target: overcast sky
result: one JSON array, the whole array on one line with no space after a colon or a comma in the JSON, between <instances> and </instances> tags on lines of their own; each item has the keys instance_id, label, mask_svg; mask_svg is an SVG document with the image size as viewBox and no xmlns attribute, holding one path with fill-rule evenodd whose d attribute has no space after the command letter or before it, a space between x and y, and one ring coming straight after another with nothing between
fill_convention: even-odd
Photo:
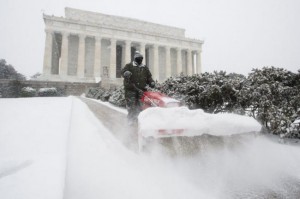
<instances>
[{"instance_id":1,"label":"overcast sky","mask_svg":"<svg viewBox=\"0 0 300 199\"><path fill-rule=\"evenodd\" d=\"M69 7L112 15L123 16L186 29L186 37L204 40L202 56L202 64L203 72L211 72L215 70L222 70L239 73L246 75L251 72L252 68L261 68L265 66L281 67L296 73L300 66L300 0L25 0L0 0L0 59L4 59L15 67L17 71L29 77L37 72L42 72L43 59L45 39L44 24L42 16L43 12L50 15L64 16L64 8Z\"/></svg>"}]
</instances>

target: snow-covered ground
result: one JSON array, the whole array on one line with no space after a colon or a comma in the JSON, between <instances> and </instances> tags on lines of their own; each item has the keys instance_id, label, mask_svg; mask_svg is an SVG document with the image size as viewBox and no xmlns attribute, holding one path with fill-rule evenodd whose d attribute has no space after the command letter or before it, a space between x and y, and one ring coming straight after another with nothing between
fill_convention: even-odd
<instances>
[{"instance_id":1,"label":"snow-covered ground","mask_svg":"<svg viewBox=\"0 0 300 199\"><path fill-rule=\"evenodd\" d=\"M160 153L142 154L137 153L125 147L122 142L114 137L93 114L84 103L74 97L54 98L34 98L0 99L0 198L11 199L27 198L34 199L52 199L61 198L72 199L81 198L133 199L137 198L150 199L219 198L300 198L300 147L281 144L275 142L263 136L252 136L248 135L222 139L222 148L219 142L210 141L208 137L204 137L207 141L203 151L193 156L183 157L170 157Z\"/></svg>"}]
</instances>

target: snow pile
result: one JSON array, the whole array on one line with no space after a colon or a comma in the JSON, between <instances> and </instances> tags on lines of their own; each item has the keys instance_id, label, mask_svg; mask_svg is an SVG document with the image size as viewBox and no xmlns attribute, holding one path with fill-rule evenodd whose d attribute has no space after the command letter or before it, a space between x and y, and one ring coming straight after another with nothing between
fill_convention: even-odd
<instances>
[{"instance_id":1,"label":"snow pile","mask_svg":"<svg viewBox=\"0 0 300 199\"><path fill-rule=\"evenodd\" d=\"M63 198L63 190L65 177L66 161L66 147L69 128L69 119L71 111L72 98L20 98L16 99L0 99L0 192L0 198L11 198L18 199L29 198L33 199L37 198L50 199Z\"/></svg>"},{"instance_id":2,"label":"snow pile","mask_svg":"<svg viewBox=\"0 0 300 199\"><path fill-rule=\"evenodd\" d=\"M233 114L226 113L214 114L209 114L200 109L194 110L190 110L186 107L162 108L156 107L145 109L139 116L139 127L141 131L145 137L152 136L158 136L156 132L160 129L182 129L186 130L184 134L186 136L190 136L206 134L221 136L253 132L257 132L261 130L261 126L255 119L250 117Z\"/></svg>"}]
</instances>

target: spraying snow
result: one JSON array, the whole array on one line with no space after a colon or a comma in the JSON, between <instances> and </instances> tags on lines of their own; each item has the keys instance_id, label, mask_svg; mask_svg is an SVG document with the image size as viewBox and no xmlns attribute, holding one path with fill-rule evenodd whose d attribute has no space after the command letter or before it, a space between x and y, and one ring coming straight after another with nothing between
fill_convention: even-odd
<instances>
[{"instance_id":1,"label":"spraying snow","mask_svg":"<svg viewBox=\"0 0 300 199\"><path fill-rule=\"evenodd\" d=\"M75 97L62 98L1 99L0 100L0 192L1 198L53 198L63 198L67 199L86 198L133 199L137 198L176 199L188 198L193 199L206 198L224 199L241 198L300 198L300 147L278 144L263 136L254 136L247 134L234 137L217 137L203 136L202 151L194 156L182 157L169 157L156 151L149 154L140 154L130 150L123 145L121 140L116 139L93 114L83 102ZM230 131L224 125L224 132ZM242 119L234 118L242 123ZM119 130L126 134L125 130ZM230 118L235 116L226 115Z\"/></svg>"},{"instance_id":2,"label":"spraying snow","mask_svg":"<svg viewBox=\"0 0 300 199\"><path fill-rule=\"evenodd\" d=\"M259 132L261 128L260 124L253 118L234 114L229 114L225 113L221 114L209 114L200 109L196 110L190 110L186 107L180 107L166 108L155 107L144 110L139 116L139 127L141 132L143 132L143 136L146 137L150 136L157 137L159 134L155 133L157 129L184 129L187 131L182 135L187 136L192 136L206 134L221 136L253 132Z\"/></svg>"}]
</instances>

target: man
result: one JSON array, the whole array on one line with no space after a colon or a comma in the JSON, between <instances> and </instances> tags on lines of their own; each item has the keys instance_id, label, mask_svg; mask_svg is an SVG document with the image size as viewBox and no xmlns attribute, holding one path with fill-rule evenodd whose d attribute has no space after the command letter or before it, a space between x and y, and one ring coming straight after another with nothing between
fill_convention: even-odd
<instances>
[{"instance_id":1,"label":"man","mask_svg":"<svg viewBox=\"0 0 300 199\"><path fill-rule=\"evenodd\" d=\"M137 118L139 114L141 111L141 101L140 101L144 91L146 91L146 87L147 85L153 88L155 87L155 82L153 81L151 73L149 69L146 65L142 64L143 59L143 55L141 54L137 51L134 56L134 60L130 63L126 64L124 68L121 70L121 74L124 78L124 84L125 94L126 106L128 111L127 120L128 118L128 123L131 127L131 125L135 125L137 122Z\"/></svg>"}]
</instances>

